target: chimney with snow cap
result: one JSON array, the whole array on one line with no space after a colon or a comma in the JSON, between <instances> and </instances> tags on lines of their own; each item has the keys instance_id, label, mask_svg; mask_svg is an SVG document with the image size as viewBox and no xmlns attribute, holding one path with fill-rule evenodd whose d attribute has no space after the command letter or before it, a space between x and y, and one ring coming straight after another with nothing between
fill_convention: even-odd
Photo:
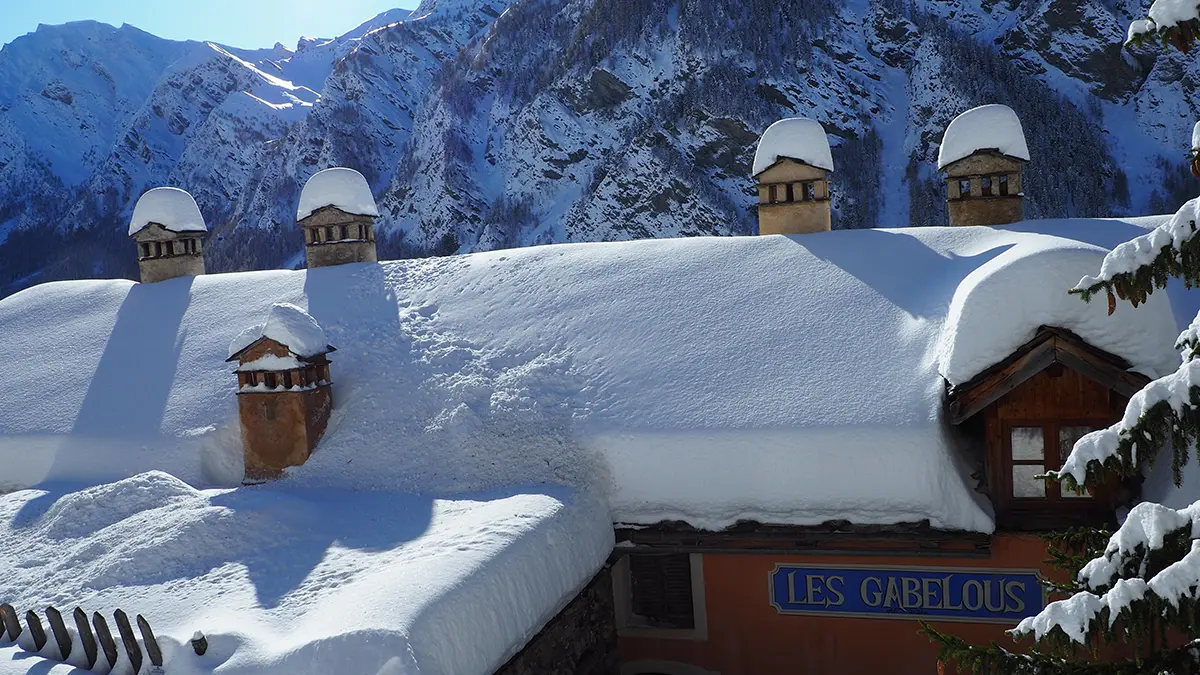
<instances>
[{"instance_id":1,"label":"chimney with snow cap","mask_svg":"<svg viewBox=\"0 0 1200 675\"><path fill-rule=\"evenodd\" d=\"M144 283L152 283L177 277L203 275L205 271L203 252L203 236L208 232L194 197L182 189L171 187L158 187L145 192L136 203L127 234L137 243L140 279Z\"/></svg>"},{"instance_id":2,"label":"chimney with snow cap","mask_svg":"<svg viewBox=\"0 0 1200 675\"><path fill-rule=\"evenodd\" d=\"M370 189L363 175L353 169L338 167L323 170L313 175L302 189L296 220L304 232L306 248L306 267L313 268L359 262L375 262L377 258L374 231L374 219L379 215Z\"/></svg>"},{"instance_id":3,"label":"chimney with snow cap","mask_svg":"<svg viewBox=\"0 0 1200 675\"><path fill-rule=\"evenodd\" d=\"M950 226L976 226L1009 224L1023 220L1022 166L1030 157L1020 120L1010 107L992 104L971 109L956 117L946 129L939 153L938 169L946 173L949 222Z\"/></svg>"},{"instance_id":4,"label":"chimney with snow cap","mask_svg":"<svg viewBox=\"0 0 1200 675\"><path fill-rule=\"evenodd\" d=\"M230 343L228 362L237 361L238 402L244 453L245 478L248 483L279 477L285 467L303 465L323 435L333 406L329 355L335 348L327 343L324 331L310 315L295 305L277 302L269 309L265 323L244 330Z\"/></svg>"},{"instance_id":5,"label":"chimney with snow cap","mask_svg":"<svg viewBox=\"0 0 1200 675\"><path fill-rule=\"evenodd\" d=\"M801 118L780 120L772 125L761 136L754 160L753 175L758 182L759 200L758 213L760 234L799 234L831 230L829 174L834 168L828 139L823 128L817 121Z\"/></svg>"}]
</instances>

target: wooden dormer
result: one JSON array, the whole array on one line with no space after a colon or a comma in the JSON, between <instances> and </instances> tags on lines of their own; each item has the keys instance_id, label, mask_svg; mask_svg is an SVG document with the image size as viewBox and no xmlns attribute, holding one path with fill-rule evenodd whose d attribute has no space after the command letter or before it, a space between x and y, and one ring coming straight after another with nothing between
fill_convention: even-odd
<instances>
[{"instance_id":1,"label":"wooden dormer","mask_svg":"<svg viewBox=\"0 0 1200 675\"><path fill-rule=\"evenodd\" d=\"M948 389L947 420L983 442L986 449L986 488L996 510L997 526L1005 529L1038 530L1112 520L1121 486L1114 484L1088 494L1076 495L1061 485L1046 485L1032 476L1060 467L1078 438L1091 431L1112 425L1121 418L1129 398L1150 381L1147 377L1129 371L1130 365L1120 357L1091 346L1066 329L1042 326L1034 338L1005 359L965 383Z\"/></svg>"}]
</instances>

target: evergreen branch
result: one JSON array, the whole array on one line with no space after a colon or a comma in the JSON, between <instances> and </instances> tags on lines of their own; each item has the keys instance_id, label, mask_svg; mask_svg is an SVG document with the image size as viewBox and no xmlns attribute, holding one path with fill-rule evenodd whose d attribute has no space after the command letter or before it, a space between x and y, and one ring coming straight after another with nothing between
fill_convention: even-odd
<instances>
[{"instance_id":1,"label":"evergreen branch","mask_svg":"<svg viewBox=\"0 0 1200 675\"><path fill-rule=\"evenodd\" d=\"M1143 32L1132 32L1125 43L1126 48L1142 48L1153 41L1158 43L1165 49L1173 47L1183 53L1188 53L1192 48L1195 42L1200 39L1200 20L1193 19L1166 26L1159 26L1149 20L1145 20L1151 29Z\"/></svg>"},{"instance_id":2,"label":"evergreen branch","mask_svg":"<svg viewBox=\"0 0 1200 675\"><path fill-rule=\"evenodd\" d=\"M1170 242L1162 246L1152 261L1131 271L1117 273L1109 279L1094 279L1087 287L1071 289L1069 293L1080 295L1085 301L1089 301L1097 294L1104 292L1108 298L1109 314L1115 311L1116 299L1125 300L1135 307L1145 302L1155 289L1165 289L1171 278L1179 277L1189 289L1200 287L1200 238L1192 237L1177 246ZM1189 222L1192 233L1196 232L1196 224L1194 220Z\"/></svg>"}]
</instances>

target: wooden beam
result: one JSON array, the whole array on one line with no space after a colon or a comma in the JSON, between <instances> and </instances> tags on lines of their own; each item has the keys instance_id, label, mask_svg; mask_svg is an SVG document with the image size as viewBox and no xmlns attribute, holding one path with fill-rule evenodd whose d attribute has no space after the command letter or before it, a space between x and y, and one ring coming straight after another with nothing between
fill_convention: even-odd
<instances>
[{"instance_id":1,"label":"wooden beam","mask_svg":"<svg viewBox=\"0 0 1200 675\"><path fill-rule=\"evenodd\" d=\"M1029 351L993 374L986 380L964 390L959 395L952 391L949 412L949 420L951 424L959 424L970 418L1056 361L1052 342L1047 339L1034 347Z\"/></svg>"}]
</instances>

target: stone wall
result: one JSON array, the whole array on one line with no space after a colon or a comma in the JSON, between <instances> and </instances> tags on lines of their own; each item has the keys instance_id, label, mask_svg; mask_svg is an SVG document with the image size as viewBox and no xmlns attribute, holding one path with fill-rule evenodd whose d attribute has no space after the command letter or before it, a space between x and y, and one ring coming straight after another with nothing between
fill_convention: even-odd
<instances>
[{"instance_id":1,"label":"stone wall","mask_svg":"<svg viewBox=\"0 0 1200 675\"><path fill-rule=\"evenodd\" d=\"M1009 224L1024 220L1023 209L1021 170L1023 161L993 151L981 151L945 166L944 170L947 175L947 192L949 224L953 226L984 226ZM982 186L983 176L990 176L993 180L993 194L985 196ZM999 176L1008 176L1007 195L998 195L999 185L995 182ZM963 194L959 185L959 181L970 181L970 194Z\"/></svg>"},{"instance_id":2,"label":"stone wall","mask_svg":"<svg viewBox=\"0 0 1200 675\"><path fill-rule=\"evenodd\" d=\"M203 231L175 232L166 229L158 223L150 223L134 235L139 263L140 280L144 283L152 283L182 276L196 276L206 273L203 255ZM153 250L160 247L172 253L155 257L146 257L142 255L143 244L149 244ZM189 240L194 241L194 253L184 253L185 244Z\"/></svg>"},{"instance_id":3,"label":"stone wall","mask_svg":"<svg viewBox=\"0 0 1200 675\"><path fill-rule=\"evenodd\" d=\"M314 268L361 262L375 262L377 258L375 241L344 241L332 243L324 243L306 246L306 268Z\"/></svg>"},{"instance_id":4,"label":"stone wall","mask_svg":"<svg viewBox=\"0 0 1200 675\"><path fill-rule=\"evenodd\" d=\"M544 627L524 648L497 671L497 675L618 675L617 638L611 574L607 567L597 575L584 590Z\"/></svg>"},{"instance_id":5,"label":"stone wall","mask_svg":"<svg viewBox=\"0 0 1200 675\"><path fill-rule=\"evenodd\" d=\"M198 253L139 260L140 279L142 283L153 283L173 278L185 276L196 276L205 274L204 257Z\"/></svg>"},{"instance_id":6,"label":"stone wall","mask_svg":"<svg viewBox=\"0 0 1200 675\"><path fill-rule=\"evenodd\" d=\"M1023 220L1023 200L1017 196L1005 197L979 197L948 201L949 220L950 226L980 226L1009 224Z\"/></svg>"},{"instance_id":7,"label":"stone wall","mask_svg":"<svg viewBox=\"0 0 1200 675\"><path fill-rule=\"evenodd\" d=\"M757 175L760 202L758 207L759 235L782 234L801 234L831 230L831 208L828 177L830 172L789 159L784 159ZM770 186L775 185L782 188L791 183L797 191L807 182L813 182L815 201L784 201L772 202L770 198Z\"/></svg>"},{"instance_id":8,"label":"stone wall","mask_svg":"<svg viewBox=\"0 0 1200 675\"><path fill-rule=\"evenodd\" d=\"M759 235L782 234L802 234L826 231L831 230L831 212L830 201L816 201L764 204L758 205Z\"/></svg>"},{"instance_id":9,"label":"stone wall","mask_svg":"<svg viewBox=\"0 0 1200 675\"><path fill-rule=\"evenodd\" d=\"M373 229L373 217L347 213L336 207L328 206L317 210L297 223L305 233L307 269L360 262L375 262L377 258ZM359 237L359 231L367 231L366 239ZM347 230L344 237L339 230L344 226ZM331 237L329 228L335 228Z\"/></svg>"}]
</instances>

